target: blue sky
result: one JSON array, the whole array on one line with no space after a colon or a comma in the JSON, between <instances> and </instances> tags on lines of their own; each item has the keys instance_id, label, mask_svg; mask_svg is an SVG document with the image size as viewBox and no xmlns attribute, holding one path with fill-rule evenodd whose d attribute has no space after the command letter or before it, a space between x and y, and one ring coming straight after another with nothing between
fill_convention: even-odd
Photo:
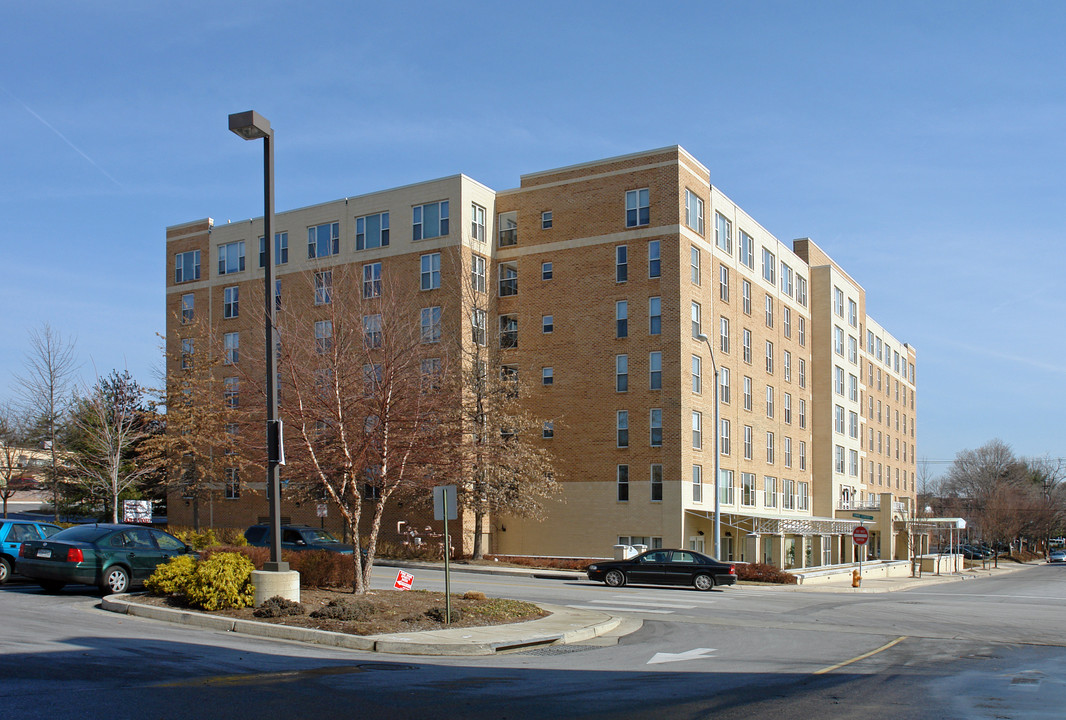
<instances>
[{"instance_id":1,"label":"blue sky","mask_svg":"<svg viewBox=\"0 0 1066 720\"><path fill-rule=\"evenodd\" d=\"M809 235L866 288L870 315L919 352L919 459L944 460L999 436L1021 454L1065 457L1061 408L1066 392L1062 169L1066 167L1066 58L1061 38L1066 5L1052 2L692 2L388 3L340 2L4 2L0 38L0 232L3 238L0 398L8 397L27 348L26 333L46 322L76 339L85 377L123 367L151 385L160 364L156 333L164 331L164 227L208 216L220 222L261 215L261 150L227 132L227 114L253 108L269 118L277 133L277 207L281 210L462 172L496 189L516 187L519 174L679 143L710 168L713 182L782 241Z\"/></svg>"}]
</instances>

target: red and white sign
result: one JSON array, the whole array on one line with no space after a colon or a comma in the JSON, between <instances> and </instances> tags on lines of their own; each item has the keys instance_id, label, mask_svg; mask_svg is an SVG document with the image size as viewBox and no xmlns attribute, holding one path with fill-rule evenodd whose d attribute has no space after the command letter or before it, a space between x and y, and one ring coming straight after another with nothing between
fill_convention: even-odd
<instances>
[{"instance_id":1,"label":"red and white sign","mask_svg":"<svg viewBox=\"0 0 1066 720\"><path fill-rule=\"evenodd\" d=\"M858 526L853 529L853 542L857 545L864 545L868 542L869 536L869 532L864 526Z\"/></svg>"},{"instance_id":2,"label":"red and white sign","mask_svg":"<svg viewBox=\"0 0 1066 720\"><path fill-rule=\"evenodd\" d=\"M413 575L402 570L399 570L394 586L395 589L402 590L411 590L413 583Z\"/></svg>"}]
</instances>

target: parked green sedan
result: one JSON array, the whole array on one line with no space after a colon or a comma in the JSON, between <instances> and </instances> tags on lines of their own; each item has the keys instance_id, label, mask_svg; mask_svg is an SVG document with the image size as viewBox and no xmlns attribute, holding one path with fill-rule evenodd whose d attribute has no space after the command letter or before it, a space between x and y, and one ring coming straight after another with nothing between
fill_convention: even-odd
<instances>
[{"instance_id":1,"label":"parked green sedan","mask_svg":"<svg viewBox=\"0 0 1066 720\"><path fill-rule=\"evenodd\" d=\"M69 584L96 584L104 593L123 593L135 586L141 586L158 565L177 555L192 553L192 548L166 532L143 526L116 524L92 524L68 528L45 540L31 540L22 543L16 566L19 573L38 582L47 591L54 592Z\"/></svg>"}]
</instances>

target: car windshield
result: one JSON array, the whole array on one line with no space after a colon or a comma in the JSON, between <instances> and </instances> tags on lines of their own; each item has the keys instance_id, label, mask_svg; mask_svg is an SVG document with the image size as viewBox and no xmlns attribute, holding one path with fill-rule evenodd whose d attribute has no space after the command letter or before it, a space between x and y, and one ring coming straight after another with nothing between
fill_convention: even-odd
<instances>
[{"instance_id":1,"label":"car windshield","mask_svg":"<svg viewBox=\"0 0 1066 720\"><path fill-rule=\"evenodd\" d=\"M114 528L105 528L94 525L85 525L69 528L57 533L49 538L50 540L84 542L92 542L112 532Z\"/></svg>"},{"instance_id":2,"label":"car windshield","mask_svg":"<svg viewBox=\"0 0 1066 720\"><path fill-rule=\"evenodd\" d=\"M312 529L304 533L309 542L321 543L339 543L339 540L329 532L321 529Z\"/></svg>"}]
</instances>

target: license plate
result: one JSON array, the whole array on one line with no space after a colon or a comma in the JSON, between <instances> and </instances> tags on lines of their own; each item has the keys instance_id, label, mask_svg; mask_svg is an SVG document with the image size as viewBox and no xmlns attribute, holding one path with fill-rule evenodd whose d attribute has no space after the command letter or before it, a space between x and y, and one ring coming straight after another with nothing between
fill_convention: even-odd
<instances>
[{"instance_id":1,"label":"license plate","mask_svg":"<svg viewBox=\"0 0 1066 720\"><path fill-rule=\"evenodd\" d=\"M50 549L42 548L37 551L37 558L49 558L53 555Z\"/></svg>"}]
</instances>

